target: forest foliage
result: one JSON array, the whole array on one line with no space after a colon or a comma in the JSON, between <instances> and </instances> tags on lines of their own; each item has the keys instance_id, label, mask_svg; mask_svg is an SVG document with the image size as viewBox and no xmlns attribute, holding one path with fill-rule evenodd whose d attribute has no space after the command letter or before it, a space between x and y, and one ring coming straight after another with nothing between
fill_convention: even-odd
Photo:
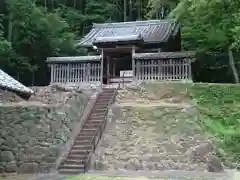
<instances>
[{"instance_id":1,"label":"forest foliage","mask_svg":"<svg viewBox=\"0 0 240 180\"><path fill-rule=\"evenodd\" d=\"M76 47L75 42L88 32L93 23L128 21L152 19L174 18L182 24L182 42L184 50L195 50L206 59L205 55L208 55L208 61L203 62L202 69L195 70L195 76L204 79L203 74L207 74L211 71L214 75L215 69L219 69L217 75L223 74L220 68L223 68L225 74L230 76L230 79L234 79L231 72L235 65L237 71L239 62L238 57L231 58L231 62L227 59L240 49L240 16L239 14L240 0L231 1L229 0L202 0L198 1L184 0L1 0L0 5L0 67L21 81L26 84L33 83L40 85L46 84L49 75L47 69L45 61L48 56L66 56L83 55L85 51ZM218 58L223 55L227 54L227 57Z\"/></svg>"}]
</instances>

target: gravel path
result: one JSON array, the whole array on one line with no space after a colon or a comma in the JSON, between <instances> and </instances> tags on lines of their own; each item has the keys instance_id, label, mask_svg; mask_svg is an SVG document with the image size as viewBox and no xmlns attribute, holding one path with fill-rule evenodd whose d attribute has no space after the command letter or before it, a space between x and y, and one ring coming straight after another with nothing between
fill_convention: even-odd
<instances>
[{"instance_id":1,"label":"gravel path","mask_svg":"<svg viewBox=\"0 0 240 180\"><path fill-rule=\"evenodd\" d=\"M215 173L203 172L191 171L177 170L155 171L143 171L145 170L137 171L123 171L120 170L116 171L91 171L87 174L86 174L88 178L84 177L74 178L69 178L72 180L87 180L85 179L91 180L95 180L106 179L103 177L120 177L115 180L146 180L150 179L155 180L153 179L160 180L175 180L173 179L180 180L234 180L239 180L240 178L240 172L237 172L232 170L228 170L222 173ZM11 175L3 177L0 177L0 180L68 180L69 177L64 176L56 173L53 173L49 174L27 175ZM121 179L121 177L123 178L125 179ZM113 178L110 179L114 180Z\"/></svg>"},{"instance_id":2,"label":"gravel path","mask_svg":"<svg viewBox=\"0 0 240 180\"><path fill-rule=\"evenodd\" d=\"M56 173L51 173L53 174L43 174L35 175L35 176L28 179L29 180L65 180L67 179L66 176L60 175Z\"/></svg>"},{"instance_id":3,"label":"gravel path","mask_svg":"<svg viewBox=\"0 0 240 180\"><path fill-rule=\"evenodd\" d=\"M229 171L231 170L221 173L199 172L195 171L193 171L175 170L157 171L121 171L117 170L119 171L96 171L90 172L91 175L102 176L109 176L128 177L147 177L151 179L155 179L153 178L160 179L158 178L173 180L173 179L182 180L188 179L193 180L231 180L231 179L235 180L234 177L234 171Z\"/></svg>"}]
</instances>

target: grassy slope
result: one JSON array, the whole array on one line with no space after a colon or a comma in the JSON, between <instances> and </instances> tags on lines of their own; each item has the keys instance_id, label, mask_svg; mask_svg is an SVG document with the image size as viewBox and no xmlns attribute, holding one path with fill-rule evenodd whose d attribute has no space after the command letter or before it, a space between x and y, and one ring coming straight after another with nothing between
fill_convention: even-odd
<instances>
[{"instance_id":1,"label":"grassy slope","mask_svg":"<svg viewBox=\"0 0 240 180\"><path fill-rule=\"evenodd\" d=\"M200 122L204 129L209 135L214 137L217 147L218 152L227 165L230 165L237 168L240 161L240 85L231 85L195 84L191 85L187 85L180 85L182 87L187 88L191 99L197 102L200 112ZM111 180L109 179L118 180L126 180L130 179L137 180L141 180L141 178L121 178L107 177L85 176L70 177L69 180L79 180L86 179L90 180L101 179ZM143 178L142 180L147 180L147 178ZM175 86L179 87L179 84Z\"/></svg>"},{"instance_id":2,"label":"grassy slope","mask_svg":"<svg viewBox=\"0 0 240 180\"><path fill-rule=\"evenodd\" d=\"M227 165L234 167L237 167L240 162L240 100L240 85L213 85L199 84L195 84L189 87L191 98L198 102L199 109L201 113L200 118L202 126L209 134L213 136L216 141L217 149L219 156L221 156Z\"/></svg>"},{"instance_id":3,"label":"grassy slope","mask_svg":"<svg viewBox=\"0 0 240 180\"><path fill-rule=\"evenodd\" d=\"M162 85L164 84L158 84L150 83L144 85L148 90L148 94L153 92L157 95L164 91L173 91L172 95L177 94L181 92L187 91L188 96L193 100L197 102L200 113L200 122L205 132L212 136L215 141L217 147L217 151L218 155L222 158L225 163L233 168L237 168L240 164L240 85L220 84L185 84L173 83Z\"/></svg>"}]
</instances>

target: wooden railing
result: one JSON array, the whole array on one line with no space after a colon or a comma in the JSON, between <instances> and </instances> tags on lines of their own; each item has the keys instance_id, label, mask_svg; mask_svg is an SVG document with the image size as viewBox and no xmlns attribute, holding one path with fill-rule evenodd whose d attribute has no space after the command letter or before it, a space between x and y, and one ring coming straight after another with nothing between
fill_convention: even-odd
<instances>
[{"instance_id":1,"label":"wooden railing","mask_svg":"<svg viewBox=\"0 0 240 180\"><path fill-rule=\"evenodd\" d=\"M136 63L135 75L135 79L140 81L157 80L191 80L191 60L189 59L168 59L164 60L138 60Z\"/></svg>"},{"instance_id":2,"label":"wooden railing","mask_svg":"<svg viewBox=\"0 0 240 180\"><path fill-rule=\"evenodd\" d=\"M89 150L87 150L84 156L84 173L87 172L89 167L91 163L91 158L93 153L94 153L99 142L102 137L104 131L106 127L108 119L107 118L108 113L110 106L113 102L115 98L120 87L120 82L119 82L117 87L114 92L114 93L111 98L108 104L104 114L101 120L101 122L96 132L91 140L91 147L93 147Z\"/></svg>"},{"instance_id":3,"label":"wooden railing","mask_svg":"<svg viewBox=\"0 0 240 180\"><path fill-rule=\"evenodd\" d=\"M52 64L50 65L51 69L51 83L71 83L90 82L100 82L101 78L101 70L100 63L68 63L66 64Z\"/></svg>"}]
</instances>

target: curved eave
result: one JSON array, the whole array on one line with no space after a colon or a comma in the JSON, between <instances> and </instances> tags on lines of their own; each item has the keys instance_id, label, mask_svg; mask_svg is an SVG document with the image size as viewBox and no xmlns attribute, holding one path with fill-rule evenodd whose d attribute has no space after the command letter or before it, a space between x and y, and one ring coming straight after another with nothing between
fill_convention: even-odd
<instances>
[{"instance_id":1,"label":"curved eave","mask_svg":"<svg viewBox=\"0 0 240 180\"><path fill-rule=\"evenodd\" d=\"M32 91L23 91L19 90L9 87L0 86L0 89L15 93L15 94L25 100L27 100L36 92Z\"/></svg>"},{"instance_id":2,"label":"curved eave","mask_svg":"<svg viewBox=\"0 0 240 180\"><path fill-rule=\"evenodd\" d=\"M4 71L0 70L0 89L1 89L13 92L22 97L24 97L24 99L28 99L30 96L34 94L34 91L31 89L25 86L10 76L6 73Z\"/></svg>"},{"instance_id":3,"label":"curved eave","mask_svg":"<svg viewBox=\"0 0 240 180\"><path fill-rule=\"evenodd\" d=\"M145 42L144 40L140 41L137 41L133 42L135 41L129 42L130 41L126 42L124 42L114 43L117 44L137 44L146 45L157 44L161 44L166 42L168 41L149 41ZM79 47L88 48L92 48L95 44L95 46L98 44L92 43L89 44L85 43L87 44L78 43L77 46ZM113 43L104 43L107 44L115 44ZM103 44L102 42L101 44Z\"/></svg>"},{"instance_id":4,"label":"curved eave","mask_svg":"<svg viewBox=\"0 0 240 180\"><path fill-rule=\"evenodd\" d=\"M107 42L94 42L93 45L98 47L102 47L106 45L111 45L109 46L114 45L112 46L117 45L135 45L142 44L145 42L142 40L132 40L130 41L121 41Z\"/></svg>"}]
</instances>

